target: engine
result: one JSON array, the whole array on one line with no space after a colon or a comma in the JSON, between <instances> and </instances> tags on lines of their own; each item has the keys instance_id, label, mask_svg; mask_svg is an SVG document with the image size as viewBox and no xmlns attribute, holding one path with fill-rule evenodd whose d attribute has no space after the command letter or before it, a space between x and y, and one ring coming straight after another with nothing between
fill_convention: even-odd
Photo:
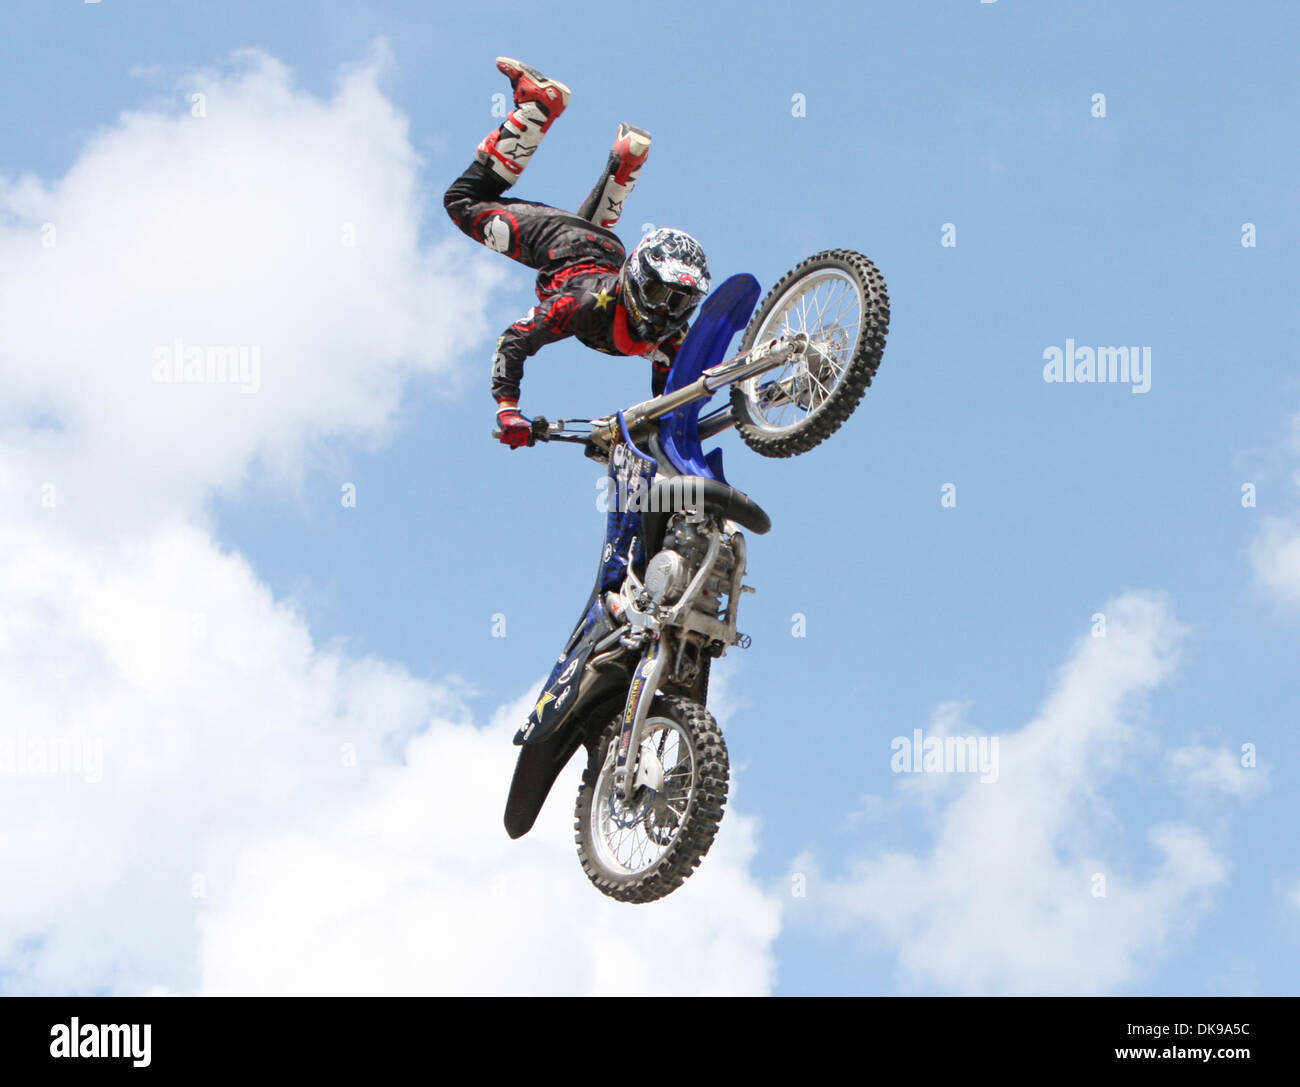
<instances>
[{"instance_id":1,"label":"engine","mask_svg":"<svg viewBox=\"0 0 1300 1087\"><path fill-rule=\"evenodd\" d=\"M644 583L645 589L655 603L670 606L680 600L697 572L706 561L711 540L710 530L683 514L674 517L664 539L664 547L648 561ZM716 616L722 598L728 595L735 563L730 538L724 535L719 552L706 581L697 597L691 601L691 607L707 615Z\"/></svg>"},{"instance_id":2,"label":"engine","mask_svg":"<svg viewBox=\"0 0 1300 1087\"><path fill-rule=\"evenodd\" d=\"M647 564L644 585L647 592L655 604L671 604L676 602L689 583L689 572L685 559L676 550L664 549L653 556Z\"/></svg>"}]
</instances>

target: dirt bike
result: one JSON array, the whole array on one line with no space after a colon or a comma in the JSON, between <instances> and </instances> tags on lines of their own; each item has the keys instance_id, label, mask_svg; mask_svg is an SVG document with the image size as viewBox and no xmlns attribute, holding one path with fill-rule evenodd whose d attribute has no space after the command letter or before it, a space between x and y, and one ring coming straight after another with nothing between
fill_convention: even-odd
<instances>
[{"instance_id":1,"label":"dirt bike","mask_svg":"<svg viewBox=\"0 0 1300 1087\"><path fill-rule=\"evenodd\" d=\"M750 639L737 631L738 603L746 591L747 545L743 529L760 536L771 529L770 518L754 500L725 481L720 448L705 454L701 442L735 425L746 446L767 457L784 457L807 452L835 432L854 410L881 362L890 315L885 282L871 260L850 250L832 250L811 256L778 282L757 309L760 286L750 274L732 276L708 296L676 357L662 396L595 420L532 420L533 441L582 444L588 457L607 465L608 522L595 586L535 705L513 741L521 746L504 815L507 832L515 839L530 831L558 774L581 745L588 755L576 805L576 838L581 865L599 891L625 902L650 902L671 893L694 871L714 841L727 796L729 767L725 741L706 705L710 665L731 646L747 647ZM706 400L729 385L729 403L701 417ZM744 328L739 354L724 359L731 339Z\"/></svg>"}]
</instances>

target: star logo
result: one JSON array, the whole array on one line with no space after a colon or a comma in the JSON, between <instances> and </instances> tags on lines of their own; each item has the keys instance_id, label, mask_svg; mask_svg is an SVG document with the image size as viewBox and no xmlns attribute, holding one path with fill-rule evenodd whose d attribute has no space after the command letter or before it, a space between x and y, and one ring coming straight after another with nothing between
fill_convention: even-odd
<instances>
[{"instance_id":1,"label":"star logo","mask_svg":"<svg viewBox=\"0 0 1300 1087\"><path fill-rule=\"evenodd\" d=\"M595 296L596 308L600 310L606 309L614 299L614 296L603 290Z\"/></svg>"},{"instance_id":2,"label":"star logo","mask_svg":"<svg viewBox=\"0 0 1300 1087\"><path fill-rule=\"evenodd\" d=\"M543 694L534 708L533 712L535 717L540 717L546 705L556 697L548 692Z\"/></svg>"}]
</instances>

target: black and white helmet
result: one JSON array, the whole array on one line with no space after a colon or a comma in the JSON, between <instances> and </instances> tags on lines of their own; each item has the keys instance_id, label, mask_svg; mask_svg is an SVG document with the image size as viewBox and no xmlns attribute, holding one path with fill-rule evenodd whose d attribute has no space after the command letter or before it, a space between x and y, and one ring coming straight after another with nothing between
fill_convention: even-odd
<instances>
[{"instance_id":1,"label":"black and white helmet","mask_svg":"<svg viewBox=\"0 0 1300 1087\"><path fill-rule=\"evenodd\" d=\"M645 235L628 256L621 274L622 296L632 333L643 342L660 342L685 329L696 307L708 292L710 284L708 264L704 251L696 239L685 232L671 228L658 228Z\"/></svg>"}]
</instances>

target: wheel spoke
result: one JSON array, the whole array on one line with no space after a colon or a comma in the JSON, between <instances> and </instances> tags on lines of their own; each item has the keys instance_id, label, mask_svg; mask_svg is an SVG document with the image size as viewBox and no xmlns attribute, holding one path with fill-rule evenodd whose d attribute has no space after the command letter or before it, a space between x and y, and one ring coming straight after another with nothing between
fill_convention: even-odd
<instances>
[{"instance_id":1,"label":"wheel spoke","mask_svg":"<svg viewBox=\"0 0 1300 1087\"><path fill-rule=\"evenodd\" d=\"M851 365L863 317L863 296L857 282L835 269L814 274L763 324L754 342L763 342L784 332L808 334L811 342L810 356L802 363L789 363L764 376L762 386L756 377L741 386L752 402L758 428L776 433L799 425L831 399Z\"/></svg>"},{"instance_id":2,"label":"wheel spoke","mask_svg":"<svg viewBox=\"0 0 1300 1087\"><path fill-rule=\"evenodd\" d=\"M613 794L613 760L608 758L596 782L591 814L593 841L603 863L614 870L629 874L645 871L659 861L676 839L688 811L694 783L695 763L692 748L680 725L668 718L657 718L647 722L648 734L643 736L640 747L644 758L658 758L664 769L663 792L652 796L644 786L626 802L618 802Z\"/></svg>"}]
</instances>

